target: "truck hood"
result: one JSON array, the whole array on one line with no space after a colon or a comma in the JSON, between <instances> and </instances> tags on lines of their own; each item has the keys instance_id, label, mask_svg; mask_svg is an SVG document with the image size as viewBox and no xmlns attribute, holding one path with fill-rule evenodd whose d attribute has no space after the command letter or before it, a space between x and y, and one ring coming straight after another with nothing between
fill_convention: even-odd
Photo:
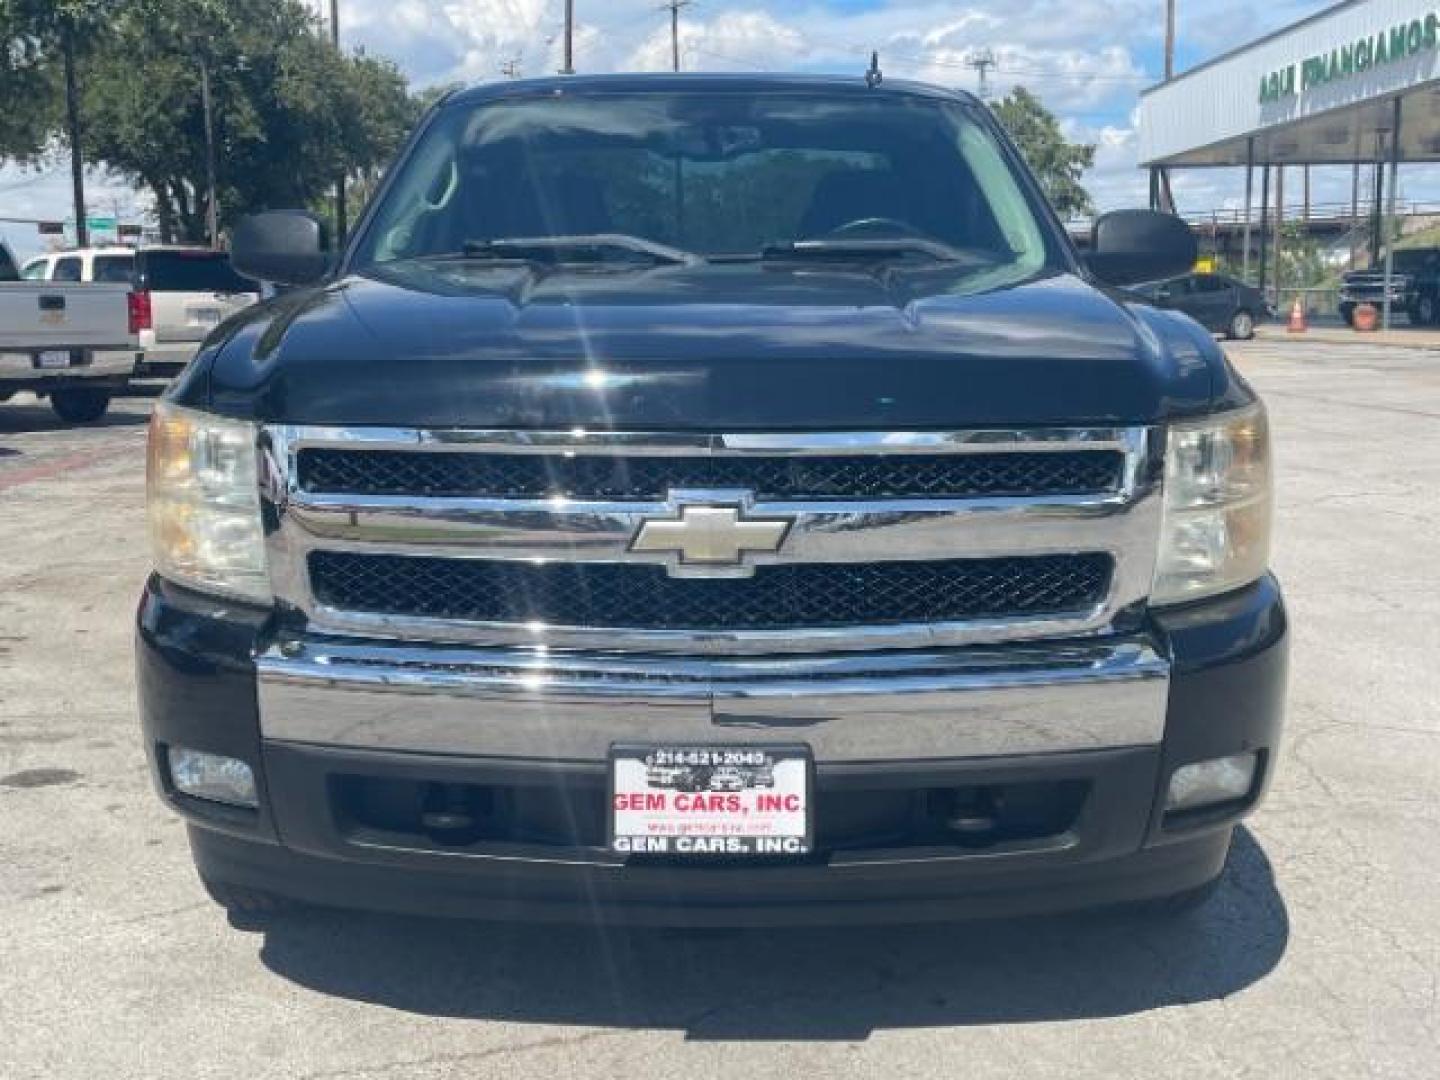
<instances>
[{"instance_id":1,"label":"truck hood","mask_svg":"<svg viewBox=\"0 0 1440 1080\"><path fill-rule=\"evenodd\" d=\"M559 272L455 261L413 263L349 277L252 308L218 330L176 395L229 415L296 423L438 427L759 430L914 428L1145 422L1208 410L1235 380L1213 340L1191 321L1060 273L1012 284L953 266L904 269L800 263L730 264Z\"/></svg>"}]
</instances>

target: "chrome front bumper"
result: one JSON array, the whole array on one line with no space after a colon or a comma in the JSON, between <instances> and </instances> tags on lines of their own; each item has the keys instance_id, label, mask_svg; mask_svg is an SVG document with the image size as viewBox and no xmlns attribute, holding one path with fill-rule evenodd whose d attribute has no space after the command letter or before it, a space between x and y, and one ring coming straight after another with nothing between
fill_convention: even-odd
<instances>
[{"instance_id":1,"label":"chrome front bumper","mask_svg":"<svg viewBox=\"0 0 1440 1080\"><path fill-rule=\"evenodd\" d=\"M1140 637L1074 644L768 658L640 657L308 638L284 641L267 649L257 660L261 734L265 739L346 748L569 761L600 761L615 742L694 743L805 741L820 763L907 761L1050 753L1158 745L1164 734L1170 668L1148 640Z\"/></svg>"}]
</instances>

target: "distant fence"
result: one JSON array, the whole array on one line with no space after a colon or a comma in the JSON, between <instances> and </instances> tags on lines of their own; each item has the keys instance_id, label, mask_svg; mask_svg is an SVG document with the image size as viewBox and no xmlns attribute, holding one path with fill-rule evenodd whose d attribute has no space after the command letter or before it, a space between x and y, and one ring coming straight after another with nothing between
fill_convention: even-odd
<instances>
[{"instance_id":1,"label":"distant fence","mask_svg":"<svg viewBox=\"0 0 1440 1080\"><path fill-rule=\"evenodd\" d=\"M1308 206L1289 204L1283 208L1282 221L1297 223L1323 223L1346 222L1356 219L1363 222L1374 216L1374 206L1372 201L1361 201L1357 211L1352 211L1352 203L1313 203ZM1194 227L1208 226L1230 228L1243 227L1245 220L1244 207L1218 209L1197 213L1182 213L1182 217ZM1396 217L1440 216L1440 201L1397 200L1394 213ZM1252 227L1258 226L1260 219L1259 206L1251 206L1250 221ZM1273 224L1276 217L1275 206L1267 209L1267 222ZM1390 214L1388 202L1381 201L1386 217Z\"/></svg>"},{"instance_id":2,"label":"distant fence","mask_svg":"<svg viewBox=\"0 0 1440 1080\"><path fill-rule=\"evenodd\" d=\"M1372 200L1362 200L1354 213L1350 202L1311 203L1308 208L1302 204L1287 204L1283 209L1282 220L1286 222L1320 224L1348 222L1355 219L1363 223L1374 216L1374 205ZM1198 212L1182 212L1180 216L1195 228L1230 229L1243 228L1246 215L1243 207L1227 207ZM1417 217L1440 216L1440 201L1396 200L1395 217ZM1065 222L1071 233L1087 233L1094 220L1089 217L1074 217ZM1257 203L1251 207L1249 217L1252 228L1259 228L1260 211ZM1273 226L1276 217L1275 206L1267 209L1267 224ZM1384 213L1389 216L1389 201L1381 200Z\"/></svg>"},{"instance_id":3,"label":"distant fence","mask_svg":"<svg viewBox=\"0 0 1440 1080\"><path fill-rule=\"evenodd\" d=\"M1338 317L1339 289L1334 286L1322 287L1293 288L1287 287L1274 291L1274 304L1279 319L1287 318L1297 297L1301 299L1302 305L1308 319L1318 316Z\"/></svg>"}]
</instances>

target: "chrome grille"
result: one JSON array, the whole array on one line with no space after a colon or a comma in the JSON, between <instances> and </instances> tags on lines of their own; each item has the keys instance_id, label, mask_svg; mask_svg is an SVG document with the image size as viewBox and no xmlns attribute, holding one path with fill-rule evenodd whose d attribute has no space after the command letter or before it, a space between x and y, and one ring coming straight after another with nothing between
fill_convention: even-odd
<instances>
[{"instance_id":1,"label":"chrome grille","mask_svg":"<svg viewBox=\"0 0 1440 1080\"><path fill-rule=\"evenodd\" d=\"M529 563L316 551L309 556L309 569L316 597L322 604L348 610L455 621L701 631L806 629L811 627L874 626L1082 612L1103 600L1110 574L1110 556L1098 554L844 564L773 565L746 579L675 579L656 566L609 563Z\"/></svg>"},{"instance_id":2,"label":"chrome grille","mask_svg":"<svg viewBox=\"0 0 1440 1080\"><path fill-rule=\"evenodd\" d=\"M849 455L816 457L670 457L398 451L342 448L312 448L298 454L299 485L307 492L397 496L429 496L653 501L665 499L671 489L745 489L759 500L903 499L988 496L1024 496L1110 492L1117 489L1123 477L1124 455L1112 450L983 453L968 455Z\"/></svg>"},{"instance_id":3,"label":"chrome grille","mask_svg":"<svg viewBox=\"0 0 1440 1080\"><path fill-rule=\"evenodd\" d=\"M915 648L1104 633L1118 614L1148 597L1160 522L1159 479L1161 432L1149 427L1022 430L721 435L676 433L525 432L269 426L261 434L263 498L274 594L313 631L328 634L588 650L742 655ZM646 522L673 521L681 505L735 506L743 519L789 523L780 548L748 551L740 567L677 566L675 552L635 550L633 540Z\"/></svg>"}]
</instances>

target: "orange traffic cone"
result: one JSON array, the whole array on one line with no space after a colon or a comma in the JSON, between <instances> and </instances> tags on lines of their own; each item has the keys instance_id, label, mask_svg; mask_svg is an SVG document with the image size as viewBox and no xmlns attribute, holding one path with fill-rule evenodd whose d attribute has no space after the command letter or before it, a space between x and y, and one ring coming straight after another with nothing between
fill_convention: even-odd
<instances>
[{"instance_id":1,"label":"orange traffic cone","mask_svg":"<svg viewBox=\"0 0 1440 1080\"><path fill-rule=\"evenodd\" d=\"M1287 326L1287 333L1303 333L1307 331L1307 326L1303 304L1301 299L1298 295L1294 300L1290 313Z\"/></svg>"}]
</instances>

